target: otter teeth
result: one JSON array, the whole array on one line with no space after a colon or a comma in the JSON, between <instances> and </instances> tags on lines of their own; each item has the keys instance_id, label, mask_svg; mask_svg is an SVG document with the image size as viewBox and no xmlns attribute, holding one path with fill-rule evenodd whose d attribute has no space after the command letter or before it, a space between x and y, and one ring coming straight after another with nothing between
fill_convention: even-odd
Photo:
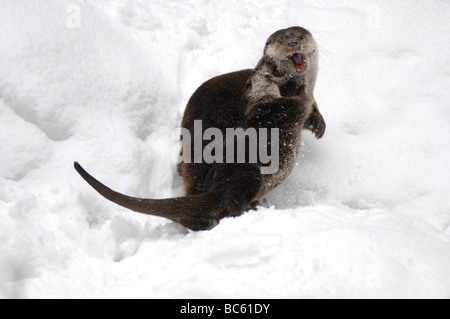
<instances>
[{"instance_id":1,"label":"otter teeth","mask_svg":"<svg viewBox=\"0 0 450 319\"><path fill-rule=\"evenodd\" d=\"M301 72L305 71L307 67L306 62L306 58L304 54L302 53L297 52L290 55L288 57L293 63L297 71L297 72Z\"/></svg>"}]
</instances>

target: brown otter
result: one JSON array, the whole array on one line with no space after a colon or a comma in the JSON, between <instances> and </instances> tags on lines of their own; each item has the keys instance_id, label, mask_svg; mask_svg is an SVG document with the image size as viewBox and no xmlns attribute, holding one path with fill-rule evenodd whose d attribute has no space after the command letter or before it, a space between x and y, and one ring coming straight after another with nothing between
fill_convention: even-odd
<instances>
[{"instance_id":1,"label":"brown otter","mask_svg":"<svg viewBox=\"0 0 450 319\"><path fill-rule=\"evenodd\" d=\"M306 29L299 27L291 27L291 28L280 30L271 35L268 39L264 50L264 54L257 66L264 64L271 68L271 72L275 77L288 78L280 88L281 95L285 97L297 96L303 93L312 99L318 70L318 47L311 33ZM318 109L316 101L314 103L312 113L305 123L305 128L311 130L318 139L324 136L326 125L324 120ZM247 81L247 86L251 84ZM247 75L243 72L242 76Z\"/></svg>"},{"instance_id":2,"label":"brown otter","mask_svg":"<svg viewBox=\"0 0 450 319\"><path fill-rule=\"evenodd\" d=\"M309 31L298 27L277 31L269 39L265 47L264 55L254 70L244 70L215 77L202 84L191 97L186 108L181 127L195 136L195 120L202 120L202 133L209 128L215 128L225 133L227 128L256 128L277 129L279 136L279 169L271 174L262 174L262 168L266 165L260 161L239 163L194 161L179 163L177 169L184 182L185 197L155 200L130 197L111 190L88 174L79 164L75 162L75 168L84 179L103 196L116 203L137 212L168 218L193 230L206 230L215 226L221 218L239 215L252 208L259 199L282 182L291 171L298 157L302 127L310 128L319 139L324 133L325 125L312 95L317 69L317 48ZM194 147L191 143L187 145L183 144L182 152L189 150L194 154ZM269 142L263 146L267 147L273 142ZM248 145L245 152L249 152Z\"/></svg>"}]
</instances>

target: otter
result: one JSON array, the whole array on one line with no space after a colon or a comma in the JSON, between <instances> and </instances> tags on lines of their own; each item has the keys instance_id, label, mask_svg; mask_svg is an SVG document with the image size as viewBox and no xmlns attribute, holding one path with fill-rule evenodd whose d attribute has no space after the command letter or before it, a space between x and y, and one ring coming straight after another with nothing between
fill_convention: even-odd
<instances>
[{"instance_id":1,"label":"otter","mask_svg":"<svg viewBox=\"0 0 450 319\"><path fill-rule=\"evenodd\" d=\"M302 94L314 99L313 94L317 77L318 67L318 46L310 31L300 27L291 27L291 28L279 30L270 36L267 41L264 50L264 54L256 66L266 65L274 77L281 79L288 79L280 86L280 92L283 97L290 97ZM318 108L316 101L314 100L313 109L312 113L305 122L305 128L312 131L318 139L322 138L325 132L326 124ZM245 77L248 70L244 70L241 75ZM251 81L247 81L247 87L251 85Z\"/></svg>"},{"instance_id":2,"label":"otter","mask_svg":"<svg viewBox=\"0 0 450 319\"><path fill-rule=\"evenodd\" d=\"M312 94L317 74L317 46L309 31L298 26L278 31L269 37L264 49L264 55L254 69L238 71L215 77L202 84L194 93L188 102L182 119L181 128L195 134L195 120L201 120L203 132L209 128L215 128L223 132L228 128L255 128L276 129L279 135L279 169L271 174L263 174L262 169L266 164L260 161L237 163L218 162L208 163L203 160L198 163L194 160L181 162L176 166L184 184L185 197L162 199L144 199L127 196L112 190L101 183L89 174L75 161L74 166L78 173L101 195L117 204L137 212L167 218L194 231L208 230L217 225L222 218L238 216L247 211L256 207L259 200L285 180L297 162L300 148L301 132L303 128L310 129L319 139L324 135L325 124ZM189 150L194 154L193 144L182 140L182 148L180 155ZM271 138L263 147L267 147L273 142ZM245 150L248 156L249 149L247 144Z\"/></svg>"}]
</instances>

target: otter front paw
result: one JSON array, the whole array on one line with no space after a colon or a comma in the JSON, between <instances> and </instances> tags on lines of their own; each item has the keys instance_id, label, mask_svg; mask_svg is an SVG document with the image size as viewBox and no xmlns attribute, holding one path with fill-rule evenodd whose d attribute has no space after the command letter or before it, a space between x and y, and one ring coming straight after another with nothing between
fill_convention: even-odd
<instances>
[{"instance_id":1,"label":"otter front paw","mask_svg":"<svg viewBox=\"0 0 450 319\"><path fill-rule=\"evenodd\" d=\"M319 113L320 117L320 120L315 122L315 125L313 126L311 131L314 133L316 138L319 139L323 137L325 133L326 128L326 124L321 115Z\"/></svg>"},{"instance_id":2,"label":"otter front paw","mask_svg":"<svg viewBox=\"0 0 450 319\"><path fill-rule=\"evenodd\" d=\"M324 136L326 128L326 124L322 116L318 110L314 109L309 118L305 121L304 128L310 130L315 136L318 140Z\"/></svg>"}]
</instances>

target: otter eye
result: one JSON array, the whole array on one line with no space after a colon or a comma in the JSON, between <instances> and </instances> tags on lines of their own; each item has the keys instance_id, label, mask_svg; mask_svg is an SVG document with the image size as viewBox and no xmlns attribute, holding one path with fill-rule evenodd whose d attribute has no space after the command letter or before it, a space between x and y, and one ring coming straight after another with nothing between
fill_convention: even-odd
<instances>
[{"instance_id":1,"label":"otter eye","mask_svg":"<svg viewBox=\"0 0 450 319\"><path fill-rule=\"evenodd\" d=\"M306 38L303 36L299 36L299 40L302 41Z\"/></svg>"}]
</instances>

